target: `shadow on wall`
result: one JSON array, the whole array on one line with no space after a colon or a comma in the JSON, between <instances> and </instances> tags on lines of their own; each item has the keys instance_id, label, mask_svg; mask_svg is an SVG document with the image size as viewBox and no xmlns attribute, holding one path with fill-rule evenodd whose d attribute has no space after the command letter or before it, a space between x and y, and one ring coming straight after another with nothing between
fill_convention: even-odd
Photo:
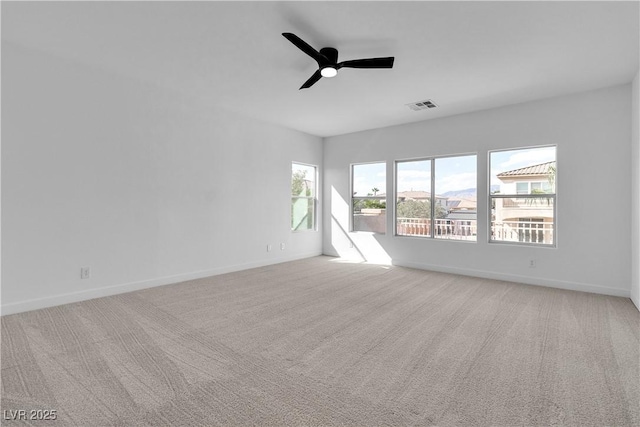
<instances>
[{"instance_id":1,"label":"shadow on wall","mask_svg":"<svg viewBox=\"0 0 640 427\"><path fill-rule=\"evenodd\" d=\"M361 231L356 233L349 232L350 227L349 220L350 211L349 204L332 185L331 196L331 245L334 251L342 258L350 260L387 265L391 265L391 258L378 240L381 235L371 232L365 232Z\"/></svg>"}]
</instances>

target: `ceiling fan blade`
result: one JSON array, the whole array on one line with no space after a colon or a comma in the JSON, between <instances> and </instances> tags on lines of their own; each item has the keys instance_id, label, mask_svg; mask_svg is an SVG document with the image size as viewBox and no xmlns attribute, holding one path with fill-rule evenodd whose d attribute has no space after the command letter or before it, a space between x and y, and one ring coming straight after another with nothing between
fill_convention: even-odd
<instances>
[{"instance_id":1,"label":"ceiling fan blade","mask_svg":"<svg viewBox=\"0 0 640 427\"><path fill-rule=\"evenodd\" d=\"M311 87L314 84L319 80L320 80L322 76L320 70L317 70L299 89L299 90Z\"/></svg>"},{"instance_id":2,"label":"ceiling fan blade","mask_svg":"<svg viewBox=\"0 0 640 427\"><path fill-rule=\"evenodd\" d=\"M385 57L381 58L373 58L354 60L344 61L336 65L339 68L344 68L342 67L353 68L392 68L394 61L394 57Z\"/></svg>"},{"instance_id":3,"label":"ceiling fan blade","mask_svg":"<svg viewBox=\"0 0 640 427\"><path fill-rule=\"evenodd\" d=\"M321 66L328 64L329 60L323 55L316 50L296 35L292 33L282 33L283 36L305 53L311 57Z\"/></svg>"}]
</instances>

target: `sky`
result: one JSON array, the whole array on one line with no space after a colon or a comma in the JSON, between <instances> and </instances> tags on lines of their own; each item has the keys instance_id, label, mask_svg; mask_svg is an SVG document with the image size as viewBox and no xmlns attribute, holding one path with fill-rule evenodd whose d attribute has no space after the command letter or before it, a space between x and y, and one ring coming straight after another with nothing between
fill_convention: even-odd
<instances>
[{"instance_id":1,"label":"sky","mask_svg":"<svg viewBox=\"0 0 640 427\"><path fill-rule=\"evenodd\" d=\"M372 188L378 188L380 193L386 193L386 167L385 163L370 163L368 164L362 164L354 165L353 170L353 190L357 196L365 196L369 193L373 193Z\"/></svg>"},{"instance_id":2,"label":"sky","mask_svg":"<svg viewBox=\"0 0 640 427\"><path fill-rule=\"evenodd\" d=\"M442 194L451 191L458 191L476 187L476 155L437 158L435 162L436 178L436 194ZM555 160L556 147L544 147L490 152L491 185L499 185L500 181L495 176L501 172ZM397 180L398 191L430 191L430 161L420 160L419 161L397 162L398 173ZM378 188L380 193L389 193L392 189L386 188L386 167L384 163L354 164L353 187L358 196L366 196L374 188Z\"/></svg>"},{"instance_id":3,"label":"sky","mask_svg":"<svg viewBox=\"0 0 640 427\"><path fill-rule=\"evenodd\" d=\"M556 160L556 146L551 147L531 148L528 149L501 151L495 151L490 154L491 185L498 185L502 182L495 176L500 173L511 170Z\"/></svg>"}]
</instances>

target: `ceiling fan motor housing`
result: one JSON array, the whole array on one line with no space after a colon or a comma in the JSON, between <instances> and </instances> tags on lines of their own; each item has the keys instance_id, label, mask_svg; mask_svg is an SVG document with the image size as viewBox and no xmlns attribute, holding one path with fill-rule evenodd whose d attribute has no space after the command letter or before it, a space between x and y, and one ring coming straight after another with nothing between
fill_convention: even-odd
<instances>
[{"instance_id":1,"label":"ceiling fan motor housing","mask_svg":"<svg viewBox=\"0 0 640 427\"><path fill-rule=\"evenodd\" d=\"M321 54L326 57L329 61L330 62L326 65L337 65L338 53L337 49L329 47L325 47L325 48L320 49L320 54Z\"/></svg>"}]
</instances>

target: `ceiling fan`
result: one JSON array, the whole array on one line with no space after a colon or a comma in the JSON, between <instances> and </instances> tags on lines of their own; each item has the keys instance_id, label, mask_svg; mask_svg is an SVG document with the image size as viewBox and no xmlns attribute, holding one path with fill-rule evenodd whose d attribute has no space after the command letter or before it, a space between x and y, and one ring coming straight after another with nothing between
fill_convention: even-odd
<instances>
[{"instance_id":1,"label":"ceiling fan","mask_svg":"<svg viewBox=\"0 0 640 427\"><path fill-rule=\"evenodd\" d=\"M339 68L367 68L371 69L378 68L393 68L394 57L369 58L365 59L350 60L337 63L338 53L337 49L329 47L322 48L319 52L312 47L296 35L291 33L282 33L283 36L305 53L314 59L318 64L318 69L299 89L304 89L310 87L323 77L330 78L336 76Z\"/></svg>"}]
</instances>

